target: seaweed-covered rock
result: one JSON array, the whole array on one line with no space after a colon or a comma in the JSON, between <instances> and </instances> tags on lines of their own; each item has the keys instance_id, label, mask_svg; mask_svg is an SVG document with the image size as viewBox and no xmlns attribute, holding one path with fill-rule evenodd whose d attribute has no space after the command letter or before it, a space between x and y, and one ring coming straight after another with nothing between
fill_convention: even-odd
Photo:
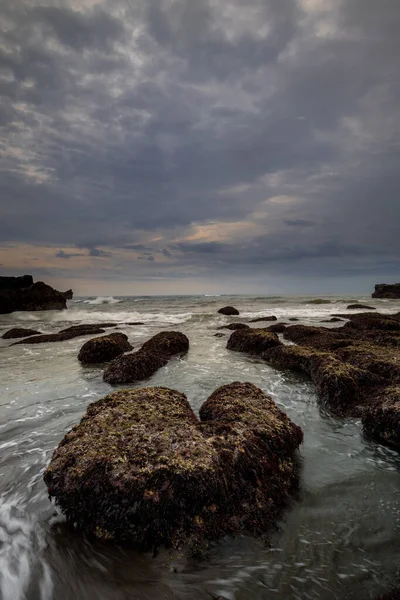
<instances>
[{"instance_id":1,"label":"seaweed-covered rock","mask_svg":"<svg viewBox=\"0 0 400 600\"><path fill-rule=\"evenodd\" d=\"M28 337L36 335L40 335L40 332L37 331L32 329L18 328L14 328L10 330L9 330L3 334L2 338L5 339L14 339Z\"/></svg>"},{"instance_id":2,"label":"seaweed-covered rock","mask_svg":"<svg viewBox=\"0 0 400 600\"><path fill-rule=\"evenodd\" d=\"M251 354L260 354L267 349L275 346L281 344L277 335L264 329L244 329L232 332L227 344L227 349L239 352L245 352Z\"/></svg>"},{"instance_id":3,"label":"seaweed-covered rock","mask_svg":"<svg viewBox=\"0 0 400 600\"><path fill-rule=\"evenodd\" d=\"M301 345L309 346L323 350L331 350L343 347L352 343L352 338L344 332L343 328L330 328L300 325L294 325L286 328L284 332L284 338Z\"/></svg>"},{"instance_id":4,"label":"seaweed-covered rock","mask_svg":"<svg viewBox=\"0 0 400 600\"><path fill-rule=\"evenodd\" d=\"M365 434L374 439L382 443L392 445L400 450L400 385L386 388L379 401L376 405L366 410L363 415L362 422Z\"/></svg>"},{"instance_id":5,"label":"seaweed-covered rock","mask_svg":"<svg viewBox=\"0 0 400 600\"><path fill-rule=\"evenodd\" d=\"M347 307L348 310L361 310L359 309L368 310L376 310L376 308L370 306L357 303L349 305Z\"/></svg>"},{"instance_id":6,"label":"seaweed-covered rock","mask_svg":"<svg viewBox=\"0 0 400 600\"><path fill-rule=\"evenodd\" d=\"M93 364L111 361L125 352L132 350L133 348L129 342L128 338L125 334L116 332L89 340L82 346L77 359L84 364Z\"/></svg>"},{"instance_id":7,"label":"seaweed-covered rock","mask_svg":"<svg viewBox=\"0 0 400 600\"><path fill-rule=\"evenodd\" d=\"M200 542L243 530L258 534L267 530L298 484L298 474L295 452L302 440L302 431L260 390L251 384L235 384L218 389L200 409L204 424L197 419L184 395L176 391L159 387L120 391L91 404L81 422L66 435L55 451L44 476L48 491L65 514L68 522L104 540L128 541L138 549L149 550L161 545L179 547L185 543L195 546Z\"/></svg>"},{"instance_id":8,"label":"seaweed-covered rock","mask_svg":"<svg viewBox=\"0 0 400 600\"><path fill-rule=\"evenodd\" d=\"M122 384L133 383L147 378L154 374L160 368L166 365L169 360L175 355L183 354L187 352L189 348L189 340L185 335L179 332L161 332L143 344L139 351L132 354L120 356L111 363L104 372L103 380L111 384Z\"/></svg>"},{"instance_id":9,"label":"seaweed-covered rock","mask_svg":"<svg viewBox=\"0 0 400 600\"><path fill-rule=\"evenodd\" d=\"M27 338L15 343L14 345L23 344L32 344L47 343L65 341L81 336L105 333L105 329L102 327L115 327L114 323L110 324L104 324L84 325L72 326L62 330L57 333L36 335L32 337Z\"/></svg>"},{"instance_id":10,"label":"seaweed-covered rock","mask_svg":"<svg viewBox=\"0 0 400 600\"><path fill-rule=\"evenodd\" d=\"M218 327L219 330L226 329L233 331L244 329L248 329L250 328L249 325L241 323L234 323L224 326Z\"/></svg>"},{"instance_id":11,"label":"seaweed-covered rock","mask_svg":"<svg viewBox=\"0 0 400 600\"><path fill-rule=\"evenodd\" d=\"M330 319L322 321L324 323L330 323L343 322L343 318L333 317Z\"/></svg>"},{"instance_id":12,"label":"seaweed-covered rock","mask_svg":"<svg viewBox=\"0 0 400 600\"><path fill-rule=\"evenodd\" d=\"M277 317L275 316L264 316L266 317L261 317L250 320L250 323L253 323L265 321L277 321Z\"/></svg>"},{"instance_id":13,"label":"seaweed-covered rock","mask_svg":"<svg viewBox=\"0 0 400 600\"><path fill-rule=\"evenodd\" d=\"M233 307L227 306L228 307L224 307L218 310L218 313L229 316L236 316L240 314L238 310L237 309Z\"/></svg>"},{"instance_id":14,"label":"seaweed-covered rock","mask_svg":"<svg viewBox=\"0 0 400 600\"><path fill-rule=\"evenodd\" d=\"M282 333L284 332L286 328L286 324L282 323L277 323L267 327L266 329L271 332L276 333Z\"/></svg>"}]
</instances>

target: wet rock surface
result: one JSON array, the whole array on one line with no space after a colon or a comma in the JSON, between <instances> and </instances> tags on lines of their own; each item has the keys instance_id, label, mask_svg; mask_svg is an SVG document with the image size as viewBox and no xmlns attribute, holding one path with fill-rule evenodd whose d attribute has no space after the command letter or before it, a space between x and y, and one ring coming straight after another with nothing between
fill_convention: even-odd
<instances>
[{"instance_id":1,"label":"wet rock surface","mask_svg":"<svg viewBox=\"0 0 400 600\"><path fill-rule=\"evenodd\" d=\"M400 299L400 283L396 283L394 284L379 284L375 285L375 290L373 294L372 293L372 298Z\"/></svg>"},{"instance_id":2,"label":"wet rock surface","mask_svg":"<svg viewBox=\"0 0 400 600\"><path fill-rule=\"evenodd\" d=\"M111 384L122 384L131 383L148 378L169 361L173 356L185 354L189 348L189 340L185 335L179 332L161 332L143 344L139 351L128 355L124 355L115 359L104 372L103 380Z\"/></svg>"},{"instance_id":3,"label":"wet rock surface","mask_svg":"<svg viewBox=\"0 0 400 600\"><path fill-rule=\"evenodd\" d=\"M229 316L237 316L240 314L238 310L236 308L229 306L225 307L224 307L218 310L218 313Z\"/></svg>"},{"instance_id":4,"label":"wet rock surface","mask_svg":"<svg viewBox=\"0 0 400 600\"><path fill-rule=\"evenodd\" d=\"M126 334L114 332L107 335L88 340L82 347L77 358L82 364L91 364L108 362L133 349Z\"/></svg>"},{"instance_id":5,"label":"wet rock surface","mask_svg":"<svg viewBox=\"0 0 400 600\"><path fill-rule=\"evenodd\" d=\"M298 470L295 452L303 438L302 430L290 421L271 399L253 384L236 383L217 389L200 409L200 421L193 412L184 394L167 388L146 388L120 391L91 404L81 422L70 431L59 444L44 475L49 494L61 508L69 523L104 540L128 541L140 550L153 550L161 545L177 547L187 544L194 550L205 540L213 540L242 531L258 535L268 530L298 485Z\"/></svg>"},{"instance_id":6,"label":"wet rock surface","mask_svg":"<svg viewBox=\"0 0 400 600\"><path fill-rule=\"evenodd\" d=\"M3 340L4 339L14 339L27 337L35 335L40 335L41 332L32 329L18 328L14 328L10 330L9 330L2 335Z\"/></svg>"},{"instance_id":7,"label":"wet rock surface","mask_svg":"<svg viewBox=\"0 0 400 600\"><path fill-rule=\"evenodd\" d=\"M234 323L224 326L218 327L219 330L227 329L232 331L244 329L250 329L250 326L246 324L240 323Z\"/></svg>"},{"instance_id":8,"label":"wet rock surface","mask_svg":"<svg viewBox=\"0 0 400 600\"><path fill-rule=\"evenodd\" d=\"M265 321L277 321L277 317L275 316L264 316L266 317L261 317L250 320L249 322L252 323L260 322Z\"/></svg>"},{"instance_id":9,"label":"wet rock surface","mask_svg":"<svg viewBox=\"0 0 400 600\"><path fill-rule=\"evenodd\" d=\"M263 351L280 344L279 339L276 334L265 329L260 329L246 329L233 332L230 337L227 344L227 349L239 352L245 352L251 354L260 355Z\"/></svg>"},{"instance_id":10,"label":"wet rock surface","mask_svg":"<svg viewBox=\"0 0 400 600\"><path fill-rule=\"evenodd\" d=\"M115 323L104 323L102 324L96 324L71 326L56 333L36 335L15 343L14 345L23 344L34 344L55 342L66 341L81 336L105 333L105 328L110 327L114 327Z\"/></svg>"},{"instance_id":11,"label":"wet rock surface","mask_svg":"<svg viewBox=\"0 0 400 600\"><path fill-rule=\"evenodd\" d=\"M347 310L376 310L376 308L370 306L357 303L356 304L352 304L347 306Z\"/></svg>"}]
</instances>

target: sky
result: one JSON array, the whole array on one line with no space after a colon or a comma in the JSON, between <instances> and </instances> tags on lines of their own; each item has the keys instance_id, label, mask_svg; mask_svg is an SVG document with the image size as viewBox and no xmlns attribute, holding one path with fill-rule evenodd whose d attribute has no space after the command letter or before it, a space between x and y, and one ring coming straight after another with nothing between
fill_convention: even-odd
<instances>
[{"instance_id":1,"label":"sky","mask_svg":"<svg viewBox=\"0 0 400 600\"><path fill-rule=\"evenodd\" d=\"M78 295L227 293L312 294L371 293L375 283L400 281L400 0L79 0L2 0L0 8L0 275L19 275L28 273L61 289L73 288Z\"/></svg>"}]
</instances>

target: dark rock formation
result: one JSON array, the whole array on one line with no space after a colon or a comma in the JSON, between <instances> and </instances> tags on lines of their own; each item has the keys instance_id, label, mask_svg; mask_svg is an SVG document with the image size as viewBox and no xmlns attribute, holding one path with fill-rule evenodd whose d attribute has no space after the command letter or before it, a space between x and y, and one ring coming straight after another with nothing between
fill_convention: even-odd
<instances>
[{"instance_id":1,"label":"dark rock formation","mask_svg":"<svg viewBox=\"0 0 400 600\"><path fill-rule=\"evenodd\" d=\"M240 323L233 323L225 326L218 327L219 330L226 329L233 331L238 330L244 329L248 329L250 328L249 325Z\"/></svg>"},{"instance_id":2,"label":"dark rock formation","mask_svg":"<svg viewBox=\"0 0 400 600\"><path fill-rule=\"evenodd\" d=\"M220 332L215 334L214 333L214 337L216 337L220 338L225 337L225 334Z\"/></svg>"},{"instance_id":3,"label":"dark rock formation","mask_svg":"<svg viewBox=\"0 0 400 600\"><path fill-rule=\"evenodd\" d=\"M327 304L331 304L331 301L326 299L321 299L317 298L319 299L314 299L304 302L307 304L313 304L318 305Z\"/></svg>"},{"instance_id":4,"label":"dark rock formation","mask_svg":"<svg viewBox=\"0 0 400 600\"><path fill-rule=\"evenodd\" d=\"M295 453L302 440L302 431L260 390L253 385L237 383L218 389L200 410L203 423L198 420L184 395L176 391L159 387L120 391L91 404L81 422L66 435L55 451L44 476L50 497L54 498L71 524L103 540L127 541L140 550L153 550L161 545L179 547L186 543L195 551L204 540L216 540L225 535L242 531L260 534L269 528L298 485L298 472Z\"/></svg>"},{"instance_id":5,"label":"dark rock formation","mask_svg":"<svg viewBox=\"0 0 400 600\"><path fill-rule=\"evenodd\" d=\"M355 303L357 304L352 304L347 306L347 309L350 310L361 310L359 309L368 310L377 310L375 309L377 308L366 305Z\"/></svg>"},{"instance_id":6,"label":"dark rock formation","mask_svg":"<svg viewBox=\"0 0 400 600\"><path fill-rule=\"evenodd\" d=\"M127 352L134 349L128 341L128 337L122 333L112 333L105 336L94 338L86 342L82 347L79 353L78 358L79 361L85 364L92 364L106 362L110 361Z\"/></svg>"},{"instance_id":7,"label":"dark rock formation","mask_svg":"<svg viewBox=\"0 0 400 600\"><path fill-rule=\"evenodd\" d=\"M331 323L342 322L343 320L343 319L336 317L332 317L332 318L321 322L326 323Z\"/></svg>"},{"instance_id":8,"label":"dark rock formation","mask_svg":"<svg viewBox=\"0 0 400 600\"><path fill-rule=\"evenodd\" d=\"M380 596L375 600L400 600L400 587L396 589L394 589L390 592L386 594Z\"/></svg>"},{"instance_id":9,"label":"dark rock formation","mask_svg":"<svg viewBox=\"0 0 400 600\"><path fill-rule=\"evenodd\" d=\"M297 318L289 318L289 321L294 322L299 321L299 319Z\"/></svg>"},{"instance_id":10,"label":"dark rock formation","mask_svg":"<svg viewBox=\"0 0 400 600\"><path fill-rule=\"evenodd\" d=\"M35 330L22 328L14 328L4 333L2 337L4 339L14 339L27 337L36 335L40 335L40 332L39 332Z\"/></svg>"},{"instance_id":11,"label":"dark rock formation","mask_svg":"<svg viewBox=\"0 0 400 600\"><path fill-rule=\"evenodd\" d=\"M54 342L65 341L78 337L88 335L93 335L105 333L105 327L114 327L115 323L105 323L103 324L83 325L72 326L68 328L64 329L57 333L36 335L15 343L14 345L21 344L34 344Z\"/></svg>"},{"instance_id":12,"label":"dark rock formation","mask_svg":"<svg viewBox=\"0 0 400 600\"><path fill-rule=\"evenodd\" d=\"M66 304L66 300L63 294L42 282L37 282L27 288L22 288L2 289L0 292L0 314L8 314L15 311L31 311L54 310L62 310L67 308Z\"/></svg>"},{"instance_id":13,"label":"dark rock formation","mask_svg":"<svg viewBox=\"0 0 400 600\"><path fill-rule=\"evenodd\" d=\"M271 332L278 333L282 333L284 332L286 328L286 324L282 323L278 323L267 327L266 329Z\"/></svg>"},{"instance_id":14,"label":"dark rock formation","mask_svg":"<svg viewBox=\"0 0 400 600\"><path fill-rule=\"evenodd\" d=\"M104 372L103 380L111 384L124 384L133 383L147 378L154 374L160 368L166 365L169 360L175 355L180 355L186 353L189 348L189 340L185 335L179 332L161 332L143 344L139 351L131 354L120 356L113 361Z\"/></svg>"},{"instance_id":15,"label":"dark rock formation","mask_svg":"<svg viewBox=\"0 0 400 600\"><path fill-rule=\"evenodd\" d=\"M400 299L400 282L395 284L378 284L375 286L375 290L373 294L372 293L372 298Z\"/></svg>"},{"instance_id":16,"label":"dark rock formation","mask_svg":"<svg viewBox=\"0 0 400 600\"><path fill-rule=\"evenodd\" d=\"M276 334L264 329L247 329L243 330L239 330L232 333L227 344L227 349L239 352L247 352L245 353L260 355L263 351L280 344L280 342Z\"/></svg>"},{"instance_id":17,"label":"dark rock formation","mask_svg":"<svg viewBox=\"0 0 400 600\"><path fill-rule=\"evenodd\" d=\"M70 289L65 292L61 292L65 299L68 300L72 300L73 298L73 291Z\"/></svg>"},{"instance_id":18,"label":"dark rock formation","mask_svg":"<svg viewBox=\"0 0 400 600\"><path fill-rule=\"evenodd\" d=\"M400 449L400 385L387 388L382 395L380 402L373 407L365 411L362 418L363 428L366 435L384 444L388 444Z\"/></svg>"},{"instance_id":19,"label":"dark rock formation","mask_svg":"<svg viewBox=\"0 0 400 600\"><path fill-rule=\"evenodd\" d=\"M6 291L25 289L31 287L34 283L31 275L26 275L18 277L0 277L0 291Z\"/></svg>"},{"instance_id":20,"label":"dark rock formation","mask_svg":"<svg viewBox=\"0 0 400 600\"><path fill-rule=\"evenodd\" d=\"M264 321L277 321L277 317L275 316L264 316L266 317L261 317L253 319L248 322L253 323Z\"/></svg>"},{"instance_id":21,"label":"dark rock formation","mask_svg":"<svg viewBox=\"0 0 400 600\"><path fill-rule=\"evenodd\" d=\"M218 310L218 313L229 316L236 316L240 314L238 310L236 308L228 306L229 307L225 307Z\"/></svg>"}]
</instances>

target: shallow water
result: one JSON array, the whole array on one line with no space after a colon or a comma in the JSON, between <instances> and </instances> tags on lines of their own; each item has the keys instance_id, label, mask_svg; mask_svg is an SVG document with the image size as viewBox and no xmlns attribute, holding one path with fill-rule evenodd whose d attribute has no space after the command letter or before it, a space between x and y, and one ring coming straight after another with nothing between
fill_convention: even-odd
<instances>
[{"instance_id":1,"label":"shallow water","mask_svg":"<svg viewBox=\"0 0 400 600\"><path fill-rule=\"evenodd\" d=\"M102 381L101 368L80 366L76 357L85 338L76 338L67 342L10 347L10 341L0 340L0 584L1 600L154 599L224 598L233 600L296 599L372 598L386 590L400 577L400 455L363 438L359 421L333 419L319 408L312 384L300 376L275 370L259 360L225 350L227 338L214 338L217 326L237 319L216 314L218 307L230 304L238 307L243 318L274 314L282 320L295 316L305 323L315 324L344 309L354 298L331 298L332 304L311 305L308 298L201 297L161 298L84 298L70 302L68 312L20 313L0 316L0 334L13 326L27 326L48 332L79 323L144 321L144 326L119 325L136 348L157 331L175 328L188 335L191 345L187 357L173 361L142 385L166 385L186 393L195 411L217 386L237 380L249 381L265 389L304 431L305 441L300 451L302 466L300 497L286 510L278 530L272 530L269 545L247 537L227 539L212 547L206 561L195 563L173 552L162 552L155 558L88 540L64 527L62 515L48 500L42 474L62 436L81 418L88 404L113 389ZM400 302L358 298L384 312L400 311Z\"/></svg>"}]
</instances>

